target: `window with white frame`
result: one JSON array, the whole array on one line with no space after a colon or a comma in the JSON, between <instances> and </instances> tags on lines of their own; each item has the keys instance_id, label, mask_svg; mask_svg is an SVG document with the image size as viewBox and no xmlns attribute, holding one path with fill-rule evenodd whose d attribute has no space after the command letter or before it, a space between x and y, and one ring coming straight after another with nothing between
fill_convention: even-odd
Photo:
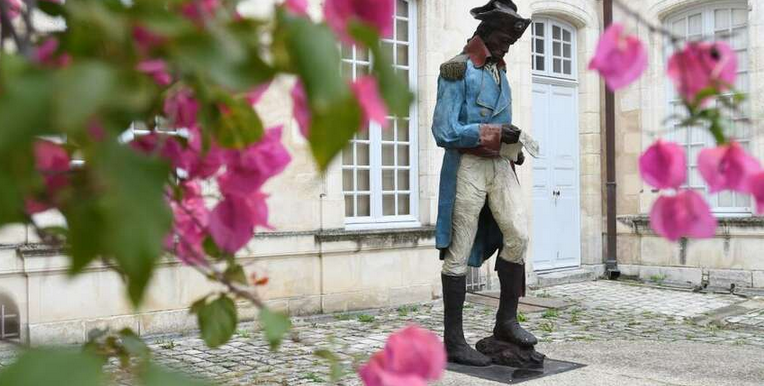
<instances>
[{"instance_id":1,"label":"window with white frame","mask_svg":"<svg viewBox=\"0 0 764 386\"><path fill-rule=\"evenodd\" d=\"M415 105L407 116L388 116L388 128L384 129L372 122L368 123L366 129L358 133L343 152L342 161L346 224L350 226L400 226L406 223L416 223L418 198L417 157L417 139ZM405 78L413 90L416 79L416 27L415 20L416 12L415 1L397 0L395 6L393 35L383 40L383 46L393 60L394 69ZM349 79L355 79L369 73L371 63L369 50L359 47L345 45L342 49L342 73Z\"/></svg>"},{"instance_id":2,"label":"window with white frame","mask_svg":"<svg viewBox=\"0 0 764 386\"><path fill-rule=\"evenodd\" d=\"M534 18L532 26L532 69L534 74L559 78L575 80L577 76L577 72L575 60L576 32L575 28L563 22L547 18Z\"/></svg>"},{"instance_id":3,"label":"window with white frame","mask_svg":"<svg viewBox=\"0 0 764 386\"><path fill-rule=\"evenodd\" d=\"M684 41L707 40L726 41L732 46L739 59L739 65L735 90L744 94L749 93L748 16L748 7L746 2L728 2L712 1L705 5L680 12L666 20L666 25L674 34L684 38ZM680 117L686 114L681 98L676 92L672 84L667 83L668 113L673 117L672 124L673 128L669 136L670 139L684 146L688 156L688 187L704 194L716 212L722 214L751 213L751 201L748 195L738 194L728 191L710 195L698 170L697 158L701 150L706 147L715 146L714 139L705 126L685 127L680 125ZM726 134L734 138L746 148L751 149L751 137L748 104L744 103L740 111L731 116L726 125L728 129ZM672 44L667 43L666 62L673 52Z\"/></svg>"}]
</instances>

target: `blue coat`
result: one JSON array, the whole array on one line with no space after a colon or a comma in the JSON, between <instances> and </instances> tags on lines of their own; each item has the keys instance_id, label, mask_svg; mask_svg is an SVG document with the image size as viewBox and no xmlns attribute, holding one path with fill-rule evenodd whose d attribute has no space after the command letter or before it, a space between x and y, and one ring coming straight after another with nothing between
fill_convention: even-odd
<instances>
[{"instance_id":1,"label":"blue coat","mask_svg":"<svg viewBox=\"0 0 764 386\"><path fill-rule=\"evenodd\" d=\"M480 124L508 124L512 122L511 90L504 70L500 71L500 85L495 82L489 71L476 67L472 59L468 59L463 79L449 80L441 76L438 81L438 92L433 121L432 131L438 146L446 149L441 170L437 221L436 228L436 247L441 250L441 260L446 249L450 246L452 238L452 217L456 191L457 173L460 164L461 154L459 149L479 147L480 143ZM503 245L503 236L486 203L481 213L476 237L469 261L470 266L479 267Z\"/></svg>"}]
</instances>

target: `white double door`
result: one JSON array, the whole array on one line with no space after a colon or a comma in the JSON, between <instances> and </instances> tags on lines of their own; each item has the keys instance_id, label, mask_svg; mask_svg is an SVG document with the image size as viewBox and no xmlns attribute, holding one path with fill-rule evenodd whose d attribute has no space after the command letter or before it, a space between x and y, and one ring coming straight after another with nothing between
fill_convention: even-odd
<instances>
[{"instance_id":1,"label":"white double door","mask_svg":"<svg viewBox=\"0 0 764 386\"><path fill-rule=\"evenodd\" d=\"M540 157L533 161L533 261L534 269L538 271L580 266L581 249L580 196L579 171L579 136L578 89L576 85L541 78L534 79L532 112L533 120L533 135L539 142L541 150Z\"/></svg>"}]
</instances>

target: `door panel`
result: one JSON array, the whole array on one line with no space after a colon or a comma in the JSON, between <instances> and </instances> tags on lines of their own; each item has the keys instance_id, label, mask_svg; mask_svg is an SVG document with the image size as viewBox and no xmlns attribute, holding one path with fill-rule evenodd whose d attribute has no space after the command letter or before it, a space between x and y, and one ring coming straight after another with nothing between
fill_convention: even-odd
<instances>
[{"instance_id":1,"label":"door panel","mask_svg":"<svg viewBox=\"0 0 764 386\"><path fill-rule=\"evenodd\" d=\"M537 271L578 266L580 262L580 200L577 86L564 86L534 81L533 115L534 135L540 143L542 156L534 161L534 189L533 193L534 227L533 233L534 267Z\"/></svg>"}]
</instances>

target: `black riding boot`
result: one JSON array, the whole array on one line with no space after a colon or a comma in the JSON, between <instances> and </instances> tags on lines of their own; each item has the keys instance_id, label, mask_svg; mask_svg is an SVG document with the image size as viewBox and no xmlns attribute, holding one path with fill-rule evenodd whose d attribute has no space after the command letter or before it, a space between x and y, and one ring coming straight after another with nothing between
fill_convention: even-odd
<instances>
[{"instance_id":1,"label":"black riding boot","mask_svg":"<svg viewBox=\"0 0 764 386\"><path fill-rule=\"evenodd\" d=\"M525 347L532 347L537 344L537 340L535 336L521 327L517 319L517 310L520 296L524 296L525 288L525 270L524 265L509 263L498 257L496 267L496 269L500 280L501 290L499 309L496 316L496 323L494 329L494 338L512 343Z\"/></svg>"},{"instance_id":2,"label":"black riding boot","mask_svg":"<svg viewBox=\"0 0 764 386\"><path fill-rule=\"evenodd\" d=\"M463 330L463 307L466 295L466 276L453 276L441 275L442 279L444 310L444 337L445 345L449 362L473 366L487 366L491 364L491 359L485 356L470 346L465 340Z\"/></svg>"}]
</instances>

